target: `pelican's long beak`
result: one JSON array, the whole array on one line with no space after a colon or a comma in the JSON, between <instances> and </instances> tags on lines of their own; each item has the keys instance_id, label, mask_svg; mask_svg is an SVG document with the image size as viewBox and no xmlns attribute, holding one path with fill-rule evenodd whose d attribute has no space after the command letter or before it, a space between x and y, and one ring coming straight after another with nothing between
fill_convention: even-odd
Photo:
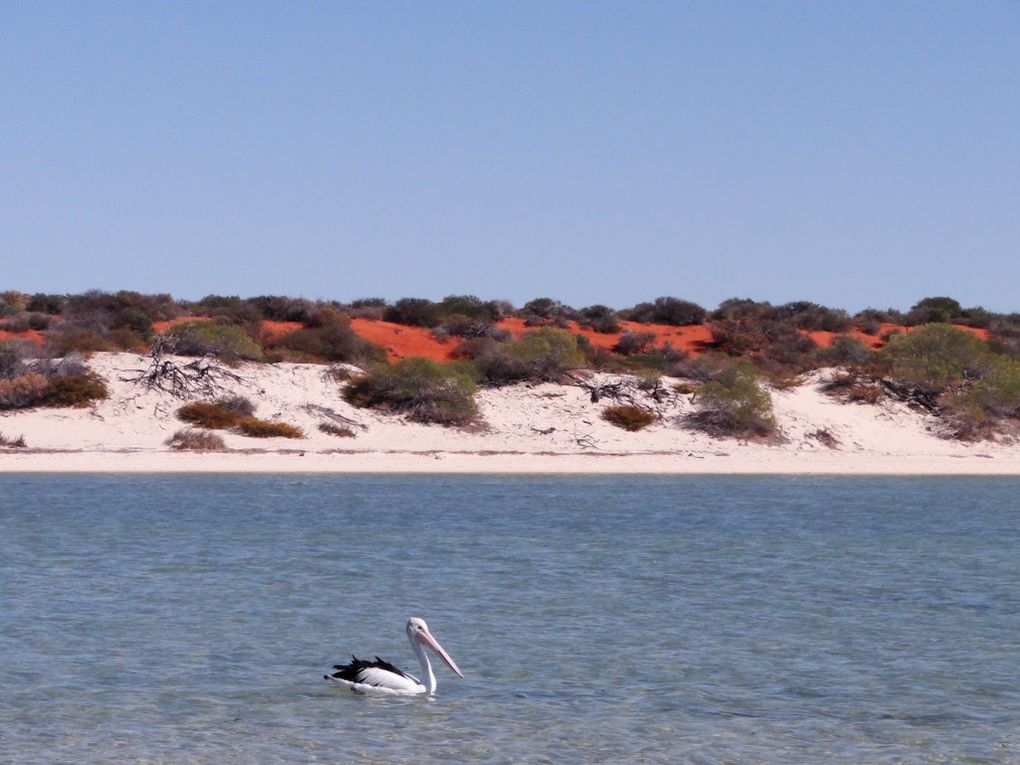
<instances>
[{"instance_id":1,"label":"pelican's long beak","mask_svg":"<svg viewBox=\"0 0 1020 765\"><path fill-rule=\"evenodd\" d=\"M454 673L463 678L464 676L454 661L432 635L426 630L423 630L417 633L419 641L431 648L450 668Z\"/></svg>"}]
</instances>

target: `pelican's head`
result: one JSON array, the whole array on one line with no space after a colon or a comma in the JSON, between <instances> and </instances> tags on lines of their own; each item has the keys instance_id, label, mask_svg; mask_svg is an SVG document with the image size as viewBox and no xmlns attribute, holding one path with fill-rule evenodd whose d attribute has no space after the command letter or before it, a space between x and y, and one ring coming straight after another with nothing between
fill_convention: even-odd
<instances>
[{"instance_id":1,"label":"pelican's head","mask_svg":"<svg viewBox=\"0 0 1020 765\"><path fill-rule=\"evenodd\" d=\"M407 621L406 630L409 639L413 644L420 644L428 647L452 669L458 676L463 677L462 673L454 661L431 634L425 621L418 617L412 617Z\"/></svg>"}]
</instances>

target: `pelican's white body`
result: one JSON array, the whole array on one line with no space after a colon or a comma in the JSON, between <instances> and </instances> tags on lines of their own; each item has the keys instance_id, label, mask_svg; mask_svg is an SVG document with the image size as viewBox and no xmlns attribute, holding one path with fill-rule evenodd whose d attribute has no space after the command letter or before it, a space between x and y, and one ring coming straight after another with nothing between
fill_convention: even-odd
<instances>
[{"instance_id":1,"label":"pelican's white body","mask_svg":"<svg viewBox=\"0 0 1020 765\"><path fill-rule=\"evenodd\" d=\"M437 684L431 664L424 649L427 644L458 676L464 677L456 664L431 634L424 620L414 617L407 622L406 631L410 644L418 659L423 681L376 657L375 663L355 659L349 665L336 665L337 672L323 676L357 693L387 694L400 695L434 694Z\"/></svg>"}]
</instances>

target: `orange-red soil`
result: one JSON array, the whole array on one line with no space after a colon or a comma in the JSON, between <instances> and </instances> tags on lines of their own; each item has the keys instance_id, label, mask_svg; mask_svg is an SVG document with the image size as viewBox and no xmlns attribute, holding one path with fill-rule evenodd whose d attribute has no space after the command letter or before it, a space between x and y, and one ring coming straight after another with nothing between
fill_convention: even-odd
<instances>
[{"instance_id":1,"label":"orange-red soil","mask_svg":"<svg viewBox=\"0 0 1020 765\"><path fill-rule=\"evenodd\" d=\"M459 342L453 340L442 343L436 339L430 330L412 326L408 326L377 320L362 318L351 318L351 327L359 336L382 347L391 361L413 356L421 356L439 361L447 359Z\"/></svg>"},{"instance_id":2,"label":"orange-red soil","mask_svg":"<svg viewBox=\"0 0 1020 765\"><path fill-rule=\"evenodd\" d=\"M0 329L0 341L9 340L24 340L40 346L44 345L44 337L42 333L36 330L28 330L24 332L11 332Z\"/></svg>"}]
</instances>

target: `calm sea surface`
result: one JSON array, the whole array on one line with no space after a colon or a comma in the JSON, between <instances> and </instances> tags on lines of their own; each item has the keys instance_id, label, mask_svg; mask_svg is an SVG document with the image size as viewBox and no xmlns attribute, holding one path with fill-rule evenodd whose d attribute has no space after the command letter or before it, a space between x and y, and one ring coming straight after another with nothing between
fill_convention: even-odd
<instances>
[{"instance_id":1,"label":"calm sea surface","mask_svg":"<svg viewBox=\"0 0 1020 765\"><path fill-rule=\"evenodd\" d=\"M472 763L1019 763L1020 759L1020 481L1013 479L746 478L742 477L17 476L0 476L0 763ZM322 672L352 654L382 656L417 673L402 627L410 615L422 615L467 676L462 681L439 664L436 698L369 698L330 686Z\"/></svg>"}]
</instances>

